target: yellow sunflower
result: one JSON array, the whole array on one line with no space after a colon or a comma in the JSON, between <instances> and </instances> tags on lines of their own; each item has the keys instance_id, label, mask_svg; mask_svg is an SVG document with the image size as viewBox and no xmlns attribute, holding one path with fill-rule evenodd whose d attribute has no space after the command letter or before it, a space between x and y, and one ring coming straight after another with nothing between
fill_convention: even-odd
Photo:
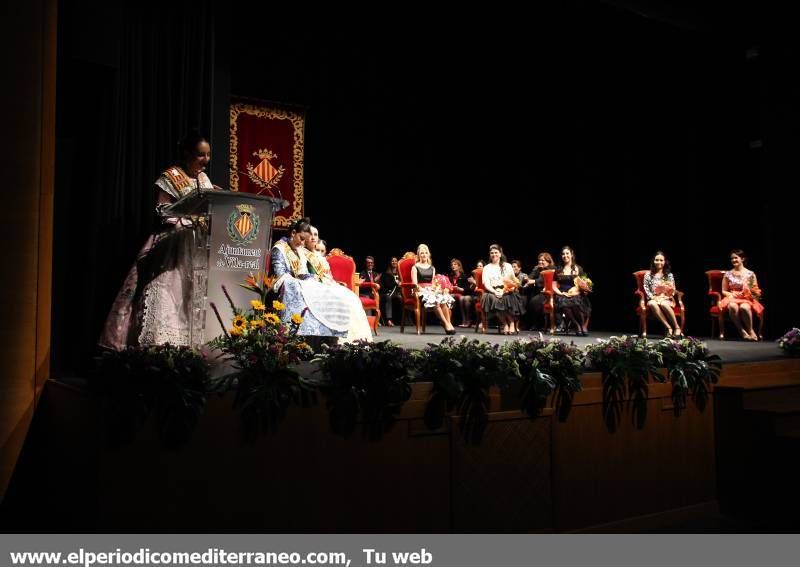
<instances>
[{"instance_id":1,"label":"yellow sunflower","mask_svg":"<svg viewBox=\"0 0 800 567\"><path fill-rule=\"evenodd\" d=\"M247 321L245 317L241 315L236 315L233 319L233 327L236 328L246 328L247 324Z\"/></svg>"},{"instance_id":2,"label":"yellow sunflower","mask_svg":"<svg viewBox=\"0 0 800 567\"><path fill-rule=\"evenodd\" d=\"M291 320L294 324L299 326L303 322L303 318L300 314L296 313L291 316Z\"/></svg>"},{"instance_id":3,"label":"yellow sunflower","mask_svg":"<svg viewBox=\"0 0 800 567\"><path fill-rule=\"evenodd\" d=\"M284 310L286 306L282 303L280 301L274 300L272 304L273 308L277 311L280 311Z\"/></svg>"},{"instance_id":4,"label":"yellow sunflower","mask_svg":"<svg viewBox=\"0 0 800 567\"><path fill-rule=\"evenodd\" d=\"M251 300L250 303L253 309L257 311L261 311L265 310L265 306L263 302L259 300Z\"/></svg>"},{"instance_id":5,"label":"yellow sunflower","mask_svg":"<svg viewBox=\"0 0 800 567\"><path fill-rule=\"evenodd\" d=\"M252 329L264 328L266 324L264 320L262 319L255 319L250 322L250 324Z\"/></svg>"},{"instance_id":6,"label":"yellow sunflower","mask_svg":"<svg viewBox=\"0 0 800 567\"><path fill-rule=\"evenodd\" d=\"M268 313L263 316L263 317L266 322L276 325L280 323L280 319L276 314L272 313Z\"/></svg>"},{"instance_id":7,"label":"yellow sunflower","mask_svg":"<svg viewBox=\"0 0 800 567\"><path fill-rule=\"evenodd\" d=\"M229 330L230 335L233 336L238 337L243 335L245 330L244 327L237 327L235 326L230 329Z\"/></svg>"}]
</instances>

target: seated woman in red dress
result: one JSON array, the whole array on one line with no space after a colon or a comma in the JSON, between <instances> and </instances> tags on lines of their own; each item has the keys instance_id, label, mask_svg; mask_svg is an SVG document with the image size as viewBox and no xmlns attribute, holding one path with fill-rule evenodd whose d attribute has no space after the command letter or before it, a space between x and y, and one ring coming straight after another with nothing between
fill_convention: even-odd
<instances>
[{"instance_id":1,"label":"seated woman in red dress","mask_svg":"<svg viewBox=\"0 0 800 567\"><path fill-rule=\"evenodd\" d=\"M762 293L758 285L755 273L744 267L746 256L742 250L738 249L732 251L730 255L732 269L724 273L722 284L722 293L723 297L719 304L719 309L727 309L731 318L744 340L758 341L759 339L753 328L753 312L760 317L765 309L759 301Z\"/></svg>"}]
</instances>

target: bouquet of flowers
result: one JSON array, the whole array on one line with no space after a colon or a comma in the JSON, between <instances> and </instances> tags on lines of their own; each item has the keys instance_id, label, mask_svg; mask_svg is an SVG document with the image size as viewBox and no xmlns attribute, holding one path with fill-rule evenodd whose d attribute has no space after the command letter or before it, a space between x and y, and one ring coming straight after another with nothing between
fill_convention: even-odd
<instances>
[{"instance_id":1,"label":"bouquet of flowers","mask_svg":"<svg viewBox=\"0 0 800 567\"><path fill-rule=\"evenodd\" d=\"M662 295L668 297L674 296L675 292L675 288L670 282L665 281L655 286L654 291L655 295Z\"/></svg>"},{"instance_id":2,"label":"bouquet of flowers","mask_svg":"<svg viewBox=\"0 0 800 567\"><path fill-rule=\"evenodd\" d=\"M239 283L240 286L253 292L259 295L260 300L263 304L267 302L267 297L275 281L275 278L269 276L265 273L258 272L257 274L250 272L249 277L246 278L244 283Z\"/></svg>"},{"instance_id":3,"label":"bouquet of flowers","mask_svg":"<svg viewBox=\"0 0 800 567\"><path fill-rule=\"evenodd\" d=\"M512 292L518 289L520 282L516 276L512 275L503 278L503 292L508 293Z\"/></svg>"},{"instance_id":4,"label":"bouquet of flowers","mask_svg":"<svg viewBox=\"0 0 800 567\"><path fill-rule=\"evenodd\" d=\"M797 328L793 328L778 340L778 345L787 355L794 356L800 355L800 329Z\"/></svg>"},{"instance_id":5,"label":"bouquet of flowers","mask_svg":"<svg viewBox=\"0 0 800 567\"><path fill-rule=\"evenodd\" d=\"M588 293L592 292L593 288L593 282L588 276L584 274L575 278L575 285L581 293Z\"/></svg>"},{"instance_id":6,"label":"bouquet of flowers","mask_svg":"<svg viewBox=\"0 0 800 567\"><path fill-rule=\"evenodd\" d=\"M251 277L242 286L259 294L261 298L252 300L248 309L241 309L236 306L224 285L222 288L234 314L229 326L224 323L216 305L210 304L223 330L223 334L209 342L209 347L221 350L225 358L232 364L234 371L218 379L217 390L236 389L234 407L241 408L246 435L252 438L261 429L275 431L283 419L289 405L303 393L307 385L292 366L312 358L313 350L297 332L303 320L302 314L293 313L289 324L284 324L278 314L286 309L285 305L276 300L266 304L262 299L269 289L264 278L258 279Z\"/></svg>"},{"instance_id":7,"label":"bouquet of flowers","mask_svg":"<svg viewBox=\"0 0 800 567\"><path fill-rule=\"evenodd\" d=\"M742 291L744 298L748 299L752 299L760 301L762 297L762 292L755 280L755 276L751 275L748 281L747 285Z\"/></svg>"},{"instance_id":8,"label":"bouquet of flowers","mask_svg":"<svg viewBox=\"0 0 800 567\"><path fill-rule=\"evenodd\" d=\"M289 325L283 324L278 314L286 309L284 304L276 300L267 305L260 299L251 300L249 309L241 309L235 306L224 285L223 290L230 303L234 316L231 321L231 327L226 327L215 304L211 304L221 326L224 334L212 340L209 344L212 348L220 349L242 369L257 365L275 367L282 367L310 359L313 353L310 347L297 332L303 320L302 314L293 314ZM269 361L262 359L268 354Z\"/></svg>"}]
</instances>

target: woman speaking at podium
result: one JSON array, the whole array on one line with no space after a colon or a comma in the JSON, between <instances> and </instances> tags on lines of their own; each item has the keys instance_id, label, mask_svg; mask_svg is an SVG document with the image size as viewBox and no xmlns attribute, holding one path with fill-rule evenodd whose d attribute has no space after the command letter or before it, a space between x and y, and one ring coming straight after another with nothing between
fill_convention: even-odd
<instances>
[{"instance_id":1,"label":"woman speaking at podium","mask_svg":"<svg viewBox=\"0 0 800 567\"><path fill-rule=\"evenodd\" d=\"M192 222L187 219L163 216L164 209L199 186L205 189L215 188L204 171L210 161L211 151L209 142L196 131L191 131L178 143L179 163L165 170L156 181L158 228L146 241L114 301L98 344L102 347L120 350L128 346L159 344L188 345L191 298L192 252Z\"/></svg>"}]
</instances>

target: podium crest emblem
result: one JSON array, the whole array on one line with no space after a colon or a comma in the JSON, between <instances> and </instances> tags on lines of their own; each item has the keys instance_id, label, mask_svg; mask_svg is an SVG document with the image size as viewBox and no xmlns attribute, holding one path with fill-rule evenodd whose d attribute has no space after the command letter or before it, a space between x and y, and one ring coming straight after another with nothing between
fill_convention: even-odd
<instances>
[{"instance_id":1,"label":"podium crest emblem","mask_svg":"<svg viewBox=\"0 0 800 567\"><path fill-rule=\"evenodd\" d=\"M261 222L252 205L248 204L240 204L235 206L234 211L229 215L227 225L227 231L232 241L237 245L246 245L251 243L257 238L260 228Z\"/></svg>"}]
</instances>

